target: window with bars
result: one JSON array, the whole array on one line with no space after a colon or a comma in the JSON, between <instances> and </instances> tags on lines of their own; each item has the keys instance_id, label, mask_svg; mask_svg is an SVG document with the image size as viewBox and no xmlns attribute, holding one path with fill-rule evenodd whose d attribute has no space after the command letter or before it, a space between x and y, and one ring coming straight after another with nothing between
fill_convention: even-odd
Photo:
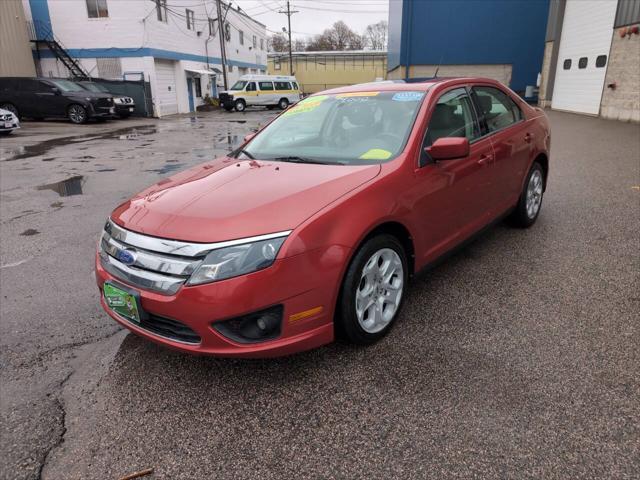
<instances>
[{"instance_id":1,"label":"window with bars","mask_svg":"<svg viewBox=\"0 0 640 480\"><path fill-rule=\"evenodd\" d=\"M254 49L257 48L257 36L255 35L253 35L252 41L252 45Z\"/></svg>"},{"instance_id":2,"label":"window with bars","mask_svg":"<svg viewBox=\"0 0 640 480\"><path fill-rule=\"evenodd\" d=\"M97 69L99 77L103 78L114 79L122 79L122 72L121 59L117 57L112 58L96 58Z\"/></svg>"},{"instance_id":3,"label":"window with bars","mask_svg":"<svg viewBox=\"0 0 640 480\"><path fill-rule=\"evenodd\" d=\"M264 50L264 39L262 38L260 38L260 49L263 50Z\"/></svg>"},{"instance_id":4,"label":"window with bars","mask_svg":"<svg viewBox=\"0 0 640 480\"><path fill-rule=\"evenodd\" d=\"M189 9L185 9L187 29L192 30L196 29L195 28L195 22L194 11Z\"/></svg>"},{"instance_id":5,"label":"window with bars","mask_svg":"<svg viewBox=\"0 0 640 480\"><path fill-rule=\"evenodd\" d=\"M168 20L167 15L167 0L155 0L157 17L158 21L165 22L166 24Z\"/></svg>"},{"instance_id":6,"label":"window with bars","mask_svg":"<svg viewBox=\"0 0 640 480\"><path fill-rule=\"evenodd\" d=\"M108 11L107 0L86 0L86 3L88 15L89 18L104 18L108 17Z\"/></svg>"},{"instance_id":7,"label":"window with bars","mask_svg":"<svg viewBox=\"0 0 640 480\"><path fill-rule=\"evenodd\" d=\"M244 45L244 32L241 30L239 30L239 41L240 45Z\"/></svg>"},{"instance_id":8,"label":"window with bars","mask_svg":"<svg viewBox=\"0 0 640 480\"><path fill-rule=\"evenodd\" d=\"M216 19L212 19L210 18L208 19L209 31L209 35L213 37L216 36L216 30L217 28Z\"/></svg>"}]
</instances>

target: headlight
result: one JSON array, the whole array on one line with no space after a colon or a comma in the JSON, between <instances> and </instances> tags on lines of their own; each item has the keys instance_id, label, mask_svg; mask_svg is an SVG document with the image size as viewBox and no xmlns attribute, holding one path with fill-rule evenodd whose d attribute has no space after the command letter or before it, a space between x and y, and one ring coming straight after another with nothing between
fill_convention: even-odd
<instances>
[{"instance_id":1,"label":"headlight","mask_svg":"<svg viewBox=\"0 0 640 480\"><path fill-rule=\"evenodd\" d=\"M113 100L115 104L121 104L123 103L123 99L121 98L114 98Z\"/></svg>"},{"instance_id":2,"label":"headlight","mask_svg":"<svg viewBox=\"0 0 640 480\"><path fill-rule=\"evenodd\" d=\"M217 281L249 273L263 269L272 265L287 236L282 237L226 247L211 251L205 258L203 262L188 280L187 285L195 285Z\"/></svg>"}]
</instances>

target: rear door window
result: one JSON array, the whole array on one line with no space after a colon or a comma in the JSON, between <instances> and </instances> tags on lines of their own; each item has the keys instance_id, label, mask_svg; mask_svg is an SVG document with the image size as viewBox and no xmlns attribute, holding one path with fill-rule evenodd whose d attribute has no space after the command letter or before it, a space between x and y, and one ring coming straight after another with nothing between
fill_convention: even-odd
<instances>
[{"instance_id":1,"label":"rear door window","mask_svg":"<svg viewBox=\"0 0 640 480\"><path fill-rule=\"evenodd\" d=\"M289 90L291 89L291 85L287 82L274 82L276 91L277 90Z\"/></svg>"},{"instance_id":2,"label":"rear door window","mask_svg":"<svg viewBox=\"0 0 640 480\"><path fill-rule=\"evenodd\" d=\"M487 133L491 133L507 127L521 120L522 114L519 108L516 104L507 94L496 88L490 87L479 86L473 88L475 102L480 119L480 121Z\"/></svg>"},{"instance_id":3,"label":"rear door window","mask_svg":"<svg viewBox=\"0 0 640 480\"><path fill-rule=\"evenodd\" d=\"M299 88L297 83L296 82L292 82L293 88L294 90L298 90L298 88Z\"/></svg>"}]
</instances>

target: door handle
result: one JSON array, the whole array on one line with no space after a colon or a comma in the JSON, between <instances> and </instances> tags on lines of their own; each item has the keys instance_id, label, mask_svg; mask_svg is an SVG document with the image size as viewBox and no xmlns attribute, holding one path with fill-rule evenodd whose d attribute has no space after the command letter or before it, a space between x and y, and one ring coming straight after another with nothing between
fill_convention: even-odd
<instances>
[{"instance_id":1,"label":"door handle","mask_svg":"<svg viewBox=\"0 0 640 480\"><path fill-rule=\"evenodd\" d=\"M479 159L477 163L481 165L483 165L493 161L494 157L492 154L482 154Z\"/></svg>"},{"instance_id":2,"label":"door handle","mask_svg":"<svg viewBox=\"0 0 640 480\"><path fill-rule=\"evenodd\" d=\"M533 134L529 133L527 133L524 138L524 140L528 143L529 143L533 140L534 136Z\"/></svg>"}]
</instances>

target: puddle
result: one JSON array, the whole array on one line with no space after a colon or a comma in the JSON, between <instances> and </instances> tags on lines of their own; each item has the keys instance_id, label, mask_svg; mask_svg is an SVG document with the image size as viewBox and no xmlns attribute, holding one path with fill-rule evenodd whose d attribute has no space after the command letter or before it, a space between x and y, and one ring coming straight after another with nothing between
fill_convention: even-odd
<instances>
[{"instance_id":1,"label":"puddle","mask_svg":"<svg viewBox=\"0 0 640 480\"><path fill-rule=\"evenodd\" d=\"M32 229L31 228L26 230L19 235L24 236L31 236L36 235L40 233L38 230Z\"/></svg>"},{"instance_id":2,"label":"puddle","mask_svg":"<svg viewBox=\"0 0 640 480\"><path fill-rule=\"evenodd\" d=\"M43 162L48 162L52 161L56 159L56 157L47 157L42 159Z\"/></svg>"},{"instance_id":3,"label":"puddle","mask_svg":"<svg viewBox=\"0 0 640 480\"><path fill-rule=\"evenodd\" d=\"M172 163L170 164L168 163L162 167L155 169L149 169L144 171L150 172L154 172L160 174L165 174L170 173L176 171L180 169L186 165L185 163Z\"/></svg>"},{"instance_id":4,"label":"puddle","mask_svg":"<svg viewBox=\"0 0 640 480\"><path fill-rule=\"evenodd\" d=\"M243 124L247 122L246 120L230 120L227 122L232 123L238 123Z\"/></svg>"},{"instance_id":5,"label":"puddle","mask_svg":"<svg viewBox=\"0 0 640 480\"><path fill-rule=\"evenodd\" d=\"M104 168L96 170L96 172L112 172L117 170L114 168Z\"/></svg>"},{"instance_id":6,"label":"puddle","mask_svg":"<svg viewBox=\"0 0 640 480\"><path fill-rule=\"evenodd\" d=\"M153 125L144 125L137 127L128 127L109 131L99 134L88 134L76 136L61 137L43 141L32 145L18 147L14 149L0 149L0 159L3 161L12 161L29 158L36 156L44 155L51 149L68 145L97 140L112 139L121 139L125 137L131 136L131 139L137 139L144 135L149 135L157 132L157 128Z\"/></svg>"},{"instance_id":7,"label":"puddle","mask_svg":"<svg viewBox=\"0 0 640 480\"><path fill-rule=\"evenodd\" d=\"M80 175L77 175L58 182L42 185L37 187L37 190L53 190L61 196L65 197L67 196L80 195L83 193L82 189L82 185L84 182L84 176Z\"/></svg>"}]
</instances>

